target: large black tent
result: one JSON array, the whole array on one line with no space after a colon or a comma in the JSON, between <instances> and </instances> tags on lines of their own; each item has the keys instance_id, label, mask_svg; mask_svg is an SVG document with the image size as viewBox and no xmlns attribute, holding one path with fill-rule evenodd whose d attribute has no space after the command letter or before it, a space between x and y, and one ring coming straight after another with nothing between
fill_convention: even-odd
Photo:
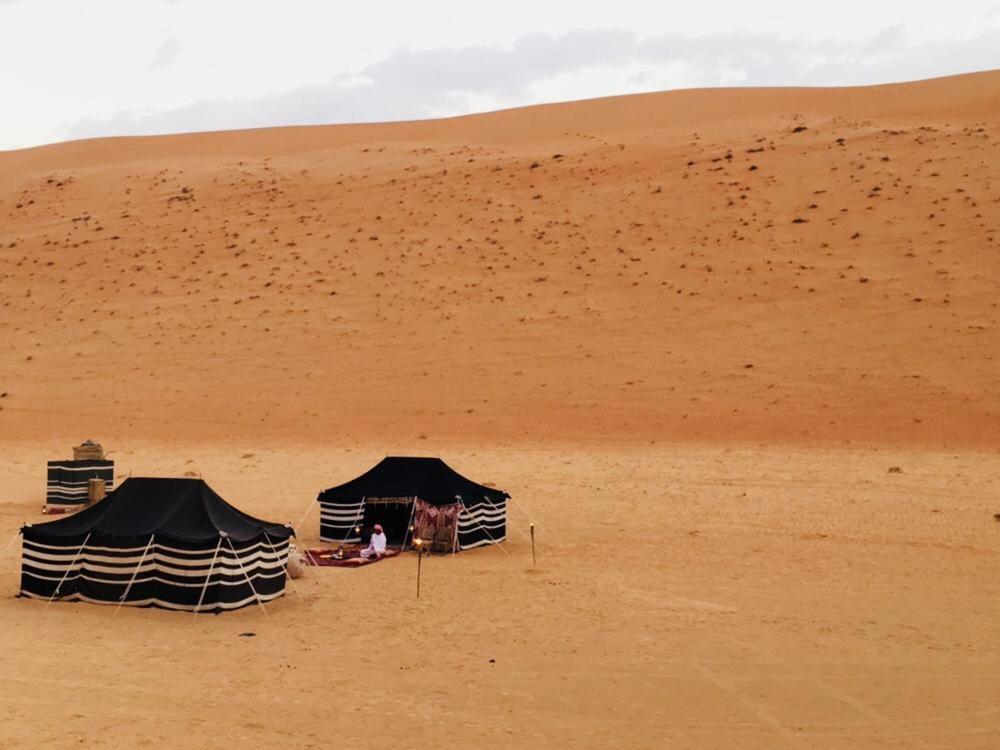
<instances>
[{"instance_id":1,"label":"large black tent","mask_svg":"<svg viewBox=\"0 0 1000 750\"><path fill-rule=\"evenodd\" d=\"M129 478L102 501L74 515L52 522L23 527L21 595L32 598L70 600L157 607L198 612L219 612L273 599L284 593L290 537L295 533L290 527L253 518L229 504L200 479Z\"/></svg>"},{"instance_id":2,"label":"large black tent","mask_svg":"<svg viewBox=\"0 0 1000 750\"><path fill-rule=\"evenodd\" d=\"M321 508L320 536L323 541L339 543L358 542L376 521L382 525L391 544L404 544L412 537L410 527L416 525L418 538L421 528L433 528L438 532L452 529L451 549L459 550L502 541L506 535L506 502L509 495L504 491L476 483L459 474L439 458L411 457L386 457L369 471L346 483L323 491L318 497Z\"/></svg>"}]
</instances>

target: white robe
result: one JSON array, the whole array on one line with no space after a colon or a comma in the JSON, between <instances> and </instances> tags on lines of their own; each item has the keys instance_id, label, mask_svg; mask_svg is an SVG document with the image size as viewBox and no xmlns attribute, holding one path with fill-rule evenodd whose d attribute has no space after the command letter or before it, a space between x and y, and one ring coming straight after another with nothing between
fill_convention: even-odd
<instances>
[{"instance_id":1,"label":"white robe","mask_svg":"<svg viewBox=\"0 0 1000 750\"><path fill-rule=\"evenodd\" d=\"M373 555L380 556L386 552L387 541L385 533L373 533L368 548L361 551L361 556L367 558Z\"/></svg>"}]
</instances>

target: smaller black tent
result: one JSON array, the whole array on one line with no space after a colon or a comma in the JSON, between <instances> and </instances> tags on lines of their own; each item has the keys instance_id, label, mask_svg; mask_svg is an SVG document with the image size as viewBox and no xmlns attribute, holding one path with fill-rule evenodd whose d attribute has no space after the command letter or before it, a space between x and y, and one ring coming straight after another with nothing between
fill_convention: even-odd
<instances>
[{"instance_id":1,"label":"smaller black tent","mask_svg":"<svg viewBox=\"0 0 1000 750\"><path fill-rule=\"evenodd\" d=\"M504 541L506 533L506 503L509 493L476 483L459 474L439 458L421 457L386 457L369 471L346 483L326 490L317 497L321 507L320 537L323 541L339 543L358 542L376 521L382 525L391 544L406 544L412 522L424 516L427 524L443 527L450 523L455 527L453 545L456 550Z\"/></svg>"},{"instance_id":2,"label":"smaller black tent","mask_svg":"<svg viewBox=\"0 0 1000 750\"><path fill-rule=\"evenodd\" d=\"M295 533L290 527L257 519L228 504L201 479L129 478L103 500L71 517L23 528L21 595L32 598L72 600L206 612L219 612L273 599L284 593L290 537Z\"/></svg>"},{"instance_id":3,"label":"smaller black tent","mask_svg":"<svg viewBox=\"0 0 1000 750\"><path fill-rule=\"evenodd\" d=\"M88 502L88 487L90 479L99 479L104 481L107 493L111 491L114 479L114 462L110 460L85 459L87 460L56 460L47 462L47 476L46 511L78 508Z\"/></svg>"}]
</instances>

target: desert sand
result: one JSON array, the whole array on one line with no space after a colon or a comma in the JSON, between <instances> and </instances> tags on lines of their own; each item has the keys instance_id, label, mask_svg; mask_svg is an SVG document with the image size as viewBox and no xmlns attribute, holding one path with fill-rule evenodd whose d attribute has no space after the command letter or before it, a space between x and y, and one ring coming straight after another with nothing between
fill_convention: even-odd
<instances>
[{"instance_id":1,"label":"desert sand","mask_svg":"<svg viewBox=\"0 0 1000 750\"><path fill-rule=\"evenodd\" d=\"M0 545L0 617L0 747L260 746L357 746L373 735L388 746L777 748L994 748L1000 745L1000 607L995 590L1000 551L1000 387L1000 72L855 89L700 90L611 98L434 121L82 141L0 154ZM201 475L227 499L260 516L296 524L304 547L318 544L317 491L350 478L389 453L439 454L461 472L512 492L511 528L505 545L426 561L420 600L414 597L416 560L410 555L360 570L310 569L277 603L216 617L17 600L20 524L43 522L44 462L93 437L114 451L120 475ZM538 565L523 534L531 521L538 530Z\"/></svg>"}]
</instances>

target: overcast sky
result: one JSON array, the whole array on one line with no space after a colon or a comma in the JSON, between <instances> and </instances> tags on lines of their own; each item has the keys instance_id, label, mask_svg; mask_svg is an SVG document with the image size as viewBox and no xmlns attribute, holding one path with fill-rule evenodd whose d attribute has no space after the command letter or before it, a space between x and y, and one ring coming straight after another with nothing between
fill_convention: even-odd
<instances>
[{"instance_id":1,"label":"overcast sky","mask_svg":"<svg viewBox=\"0 0 1000 750\"><path fill-rule=\"evenodd\" d=\"M500 0L493 2L426 0L362 0L350 3L307 0L0 0L0 150L93 136L434 117L536 103L693 86L746 85L851 85L905 80L1000 67L1000 0L952 0L945 2L902 0L839 0L827 4L797 0L687 0Z\"/></svg>"}]
</instances>

